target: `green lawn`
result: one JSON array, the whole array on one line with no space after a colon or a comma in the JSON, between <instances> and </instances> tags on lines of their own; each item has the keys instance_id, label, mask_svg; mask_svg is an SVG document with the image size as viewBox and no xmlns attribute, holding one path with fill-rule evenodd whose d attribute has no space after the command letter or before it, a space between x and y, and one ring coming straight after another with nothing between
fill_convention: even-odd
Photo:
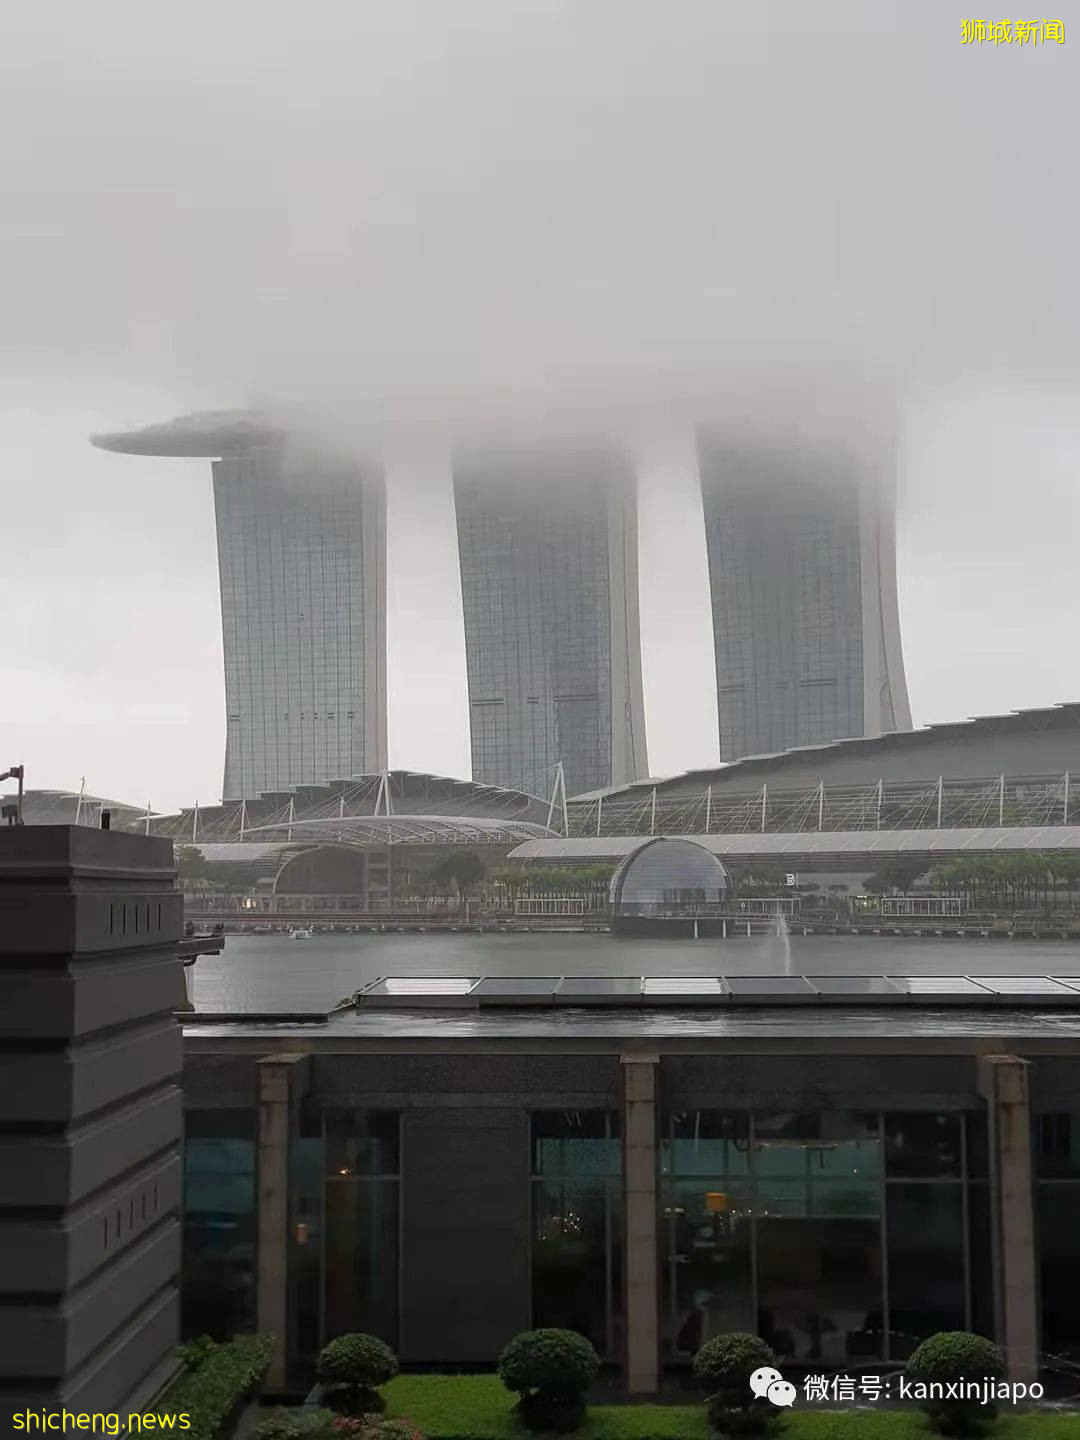
<instances>
[{"instance_id":1,"label":"green lawn","mask_svg":"<svg viewBox=\"0 0 1080 1440\"><path fill-rule=\"evenodd\" d=\"M399 1376L382 1389L387 1401L387 1416L409 1418L429 1440L527 1440L512 1410L514 1400L495 1375L461 1376ZM573 1434L576 1440L708 1440L703 1405L599 1405L591 1407L585 1424ZM932 1433L919 1412L893 1410L846 1412L839 1410L794 1409L784 1432L785 1440L928 1440ZM1019 1414L1003 1416L993 1432L994 1440L1080 1440L1080 1416L1069 1414Z\"/></svg>"}]
</instances>

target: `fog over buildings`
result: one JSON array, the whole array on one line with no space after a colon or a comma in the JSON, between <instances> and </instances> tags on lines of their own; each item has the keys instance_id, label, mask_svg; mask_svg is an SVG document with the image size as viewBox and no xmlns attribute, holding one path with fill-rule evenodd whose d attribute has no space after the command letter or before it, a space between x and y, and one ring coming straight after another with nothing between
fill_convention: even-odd
<instances>
[{"instance_id":1,"label":"fog over buildings","mask_svg":"<svg viewBox=\"0 0 1080 1440\"><path fill-rule=\"evenodd\" d=\"M1077 487L1077 185L1068 141L1079 119L1072 43L1033 47L961 45L961 11L926 3L897 6L696 3L436 3L190 6L169 21L125 0L90 13L19 15L0 61L6 203L0 234L5 460L5 673L0 746L41 784L74 785L166 806L219 794L225 724L213 501L204 462L159 458L125 462L89 449L85 438L196 410L248 406L315 417L326 434L378 442L389 475L388 736L390 763L467 775L469 697L449 440L464 433L495 441L522 429L618 438L636 455L648 768L658 774L718 758L717 697L695 425L719 418L767 435L786 397L852 396L835 410L844 434L881 405L897 414L899 616L915 723L1073 698Z\"/></svg>"}]
</instances>

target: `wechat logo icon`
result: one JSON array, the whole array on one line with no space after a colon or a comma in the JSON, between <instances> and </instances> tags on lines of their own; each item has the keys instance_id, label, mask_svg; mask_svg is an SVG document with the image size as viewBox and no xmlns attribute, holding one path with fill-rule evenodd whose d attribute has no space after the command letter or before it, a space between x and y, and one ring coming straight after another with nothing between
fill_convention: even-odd
<instances>
[{"instance_id":1,"label":"wechat logo icon","mask_svg":"<svg viewBox=\"0 0 1080 1440\"><path fill-rule=\"evenodd\" d=\"M750 1376L750 1388L756 1398L766 1398L777 1407L793 1407L797 1392L794 1385L784 1380L779 1371L771 1367L760 1367Z\"/></svg>"}]
</instances>

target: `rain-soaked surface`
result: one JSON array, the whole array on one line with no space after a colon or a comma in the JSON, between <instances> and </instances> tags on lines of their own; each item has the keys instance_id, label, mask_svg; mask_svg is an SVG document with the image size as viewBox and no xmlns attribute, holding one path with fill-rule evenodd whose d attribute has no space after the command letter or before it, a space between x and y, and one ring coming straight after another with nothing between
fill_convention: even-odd
<instances>
[{"instance_id":1,"label":"rain-soaked surface","mask_svg":"<svg viewBox=\"0 0 1080 1440\"><path fill-rule=\"evenodd\" d=\"M792 973L812 975L931 975L1080 976L1080 944L1063 941L1028 941L847 936L790 937L765 936L727 940L669 941L618 939L607 934L536 933L483 935L456 933L316 936L300 941L283 936L229 936L222 955L201 957L195 968L195 1005L201 1013L308 1013L325 1011L372 980L387 975L564 976L756 975ZM892 1034L900 1019L892 1009L881 1017ZM557 1023L554 1017L527 1017L530 1023ZM490 1017L496 1029L506 1024L506 1014ZM829 1024L844 1024L844 1017L829 1016ZM723 1024L748 1023L731 1015ZM806 1026L806 1018L789 1017L790 1022ZM1055 1023L1054 1015L1039 1016L1040 1022Z\"/></svg>"},{"instance_id":2,"label":"rain-soaked surface","mask_svg":"<svg viewBox=\"0 0 1080 1440\"><path fill-rule=\"evenodd\" d=\"M332 1044L371 1041L489 1042L498 1045L541 1038L557 1044L595 1048L616 1047L627 1041L664 1042L666 1046L696 1048L703 1042L730 1040L809 1043L815 1049L884 1041L944 1042L947 1047L975 1041L982 1050L988 1039L1005 1047L1021 1043L1028 1054L1041 1048L1075 1050L1080 1041L1080 1011L1050 1011L1018 1009L836 1009L765 1007L736 1011L718 1009L570 1008L556 1009L407 1011L377 1010L344 1011L321 1023L301 1024L293 1021L191 1025L185 1033L199 1042L250 1034L259 1041L328 1038Z\"/></svg>"}]
</instances>

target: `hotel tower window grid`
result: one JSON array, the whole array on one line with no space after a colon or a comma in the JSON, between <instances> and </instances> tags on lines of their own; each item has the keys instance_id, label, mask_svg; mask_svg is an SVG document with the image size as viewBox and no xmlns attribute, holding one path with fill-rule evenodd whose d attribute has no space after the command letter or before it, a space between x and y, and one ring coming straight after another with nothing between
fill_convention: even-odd
<instances>
[{"instance_id":1,"label":"hotel tower window grid","mask_svg":"<svg viewBox=\"0 0 1080 1440\"><path fill-rule=\"evenodd\" d=\"M700 458L713 620L721 758L727 760L864 734L863 623L861 581L859 484L853 479L822 474L811 466L796 474L791 459L704 446Z\"/></svg>"},{"instance_id":2,"label":"hotel tower window grid","mask_svg":"<svg viewBox=\"0 0 1080 1440\"><path fill-rule=\"evenodd\" d=\"M341 465L291 463L284 447L269 447L237 453L214 464L226 687L227 733L224 798L236 799L366 771L378 757L365 755L365 693L376 658L367 654L365 611L365 527L370 521L374 489L378 484Z\"/></svg>"},{"instance_id":3,"label":"hotel tower window grid","mask_svg":"<svg viewBox=\"0 0 1080 1440\"><path fill-rule=\"evenodd\" d=\"M608 481L583 477L574 485L539 479L526 489L517 475L510 480L486 469L455 474L470 707L473 779L543 794L550 789L553 768L562 761L568 794L608 784L611 778L611 652L608 535Z\"/></svg>"}]
</instances>

